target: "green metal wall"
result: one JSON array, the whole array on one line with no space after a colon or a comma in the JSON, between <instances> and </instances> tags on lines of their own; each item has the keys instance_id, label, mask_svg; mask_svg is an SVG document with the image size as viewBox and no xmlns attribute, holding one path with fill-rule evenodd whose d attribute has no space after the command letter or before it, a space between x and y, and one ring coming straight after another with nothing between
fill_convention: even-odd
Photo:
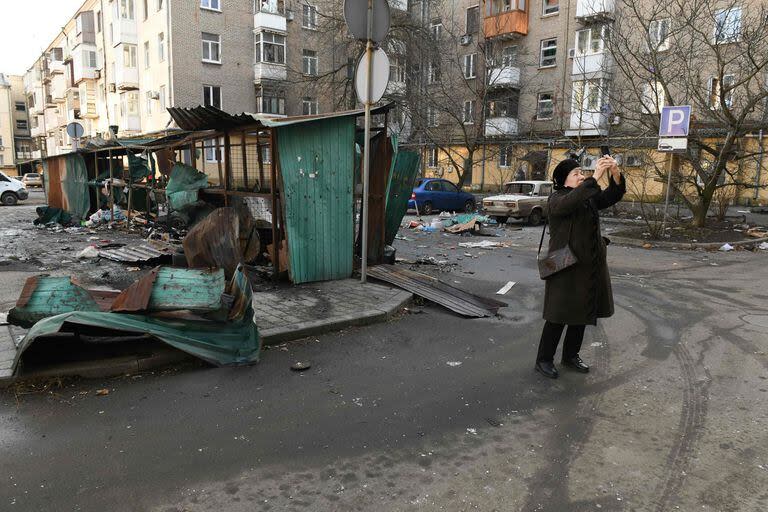
<instances>
[{"instance_id":1,"label":"green metal wall","mask_svg":"<svg viewBox=\"0 0 768 512\"><path fill-rule=\"evenodd\" d=\"M291 280L296 283L349 278L353 270L354 235L353 201L353 177L355 122L352 116L314 121L277 128L277 143L283 187L285 225L289 254Z\"/></svg>"},{"instance_id":2,"label":"green metal wall","mask_svg":"<svg viewBox=\"0 0 768 512\"><path fill-rule=\"evenodd\" d=\"M385 216L386 225L385 244L392 245L401 223L407 211L408 204L419 169L420 157L417 152L409 151L397 151L397 142L394 140L394 148L396 152L393 158L392 169L387 190L386 217Z\"/></svg>"}]
</instances>

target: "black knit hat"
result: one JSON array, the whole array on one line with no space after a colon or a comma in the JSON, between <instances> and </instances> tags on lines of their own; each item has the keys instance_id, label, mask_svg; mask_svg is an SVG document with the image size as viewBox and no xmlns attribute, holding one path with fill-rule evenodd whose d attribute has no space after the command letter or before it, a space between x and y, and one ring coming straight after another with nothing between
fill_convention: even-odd
<instances>
[{"instance_id":1,"label":"black knit hat","mask_svg":"<svg viewBox=\"0 0 768 512\"><path fill-rule=\"evenodd\" d=\"M582 165L575 159L570 158L562 161L555 167L552 178L553 178L554 186L555 190L563 188L568 174L574 169Z\"/></svg>"}]
</instances>

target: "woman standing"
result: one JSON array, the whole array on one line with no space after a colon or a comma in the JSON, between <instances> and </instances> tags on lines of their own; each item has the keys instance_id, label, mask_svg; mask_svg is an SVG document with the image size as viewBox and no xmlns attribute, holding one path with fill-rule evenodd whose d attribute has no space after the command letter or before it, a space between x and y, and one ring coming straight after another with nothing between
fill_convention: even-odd
<instances>
[{"instance_id":1,"label":"woman standing","mask_svg":"<svg viewBox=\"0 0 768 512\"><path fill-rule=\"evenodd\" d=\"M543 317L545 321L537 356L535 369L546 377L557 378L559 373L552 362L563 331L567 327L562 354L562 364L579 372L587 373L590 367L582 361L579 355L586 325L596 325L597 318L605 318L613 315L614 309L612 293L606 258L606 240L601 236L598 211L618 203L625 193L625 182L616 161L608 155L598 159L593 177L585 178L578 161L569 158L557 164L553 174L555 192L549 197L548 214L550 235L549 250L552 251L569 245L577 260L574 264L549 277L546 281ZM606 172L610 173L609 186L602 191L598 183Z\"/></svg>"}]
</instances>

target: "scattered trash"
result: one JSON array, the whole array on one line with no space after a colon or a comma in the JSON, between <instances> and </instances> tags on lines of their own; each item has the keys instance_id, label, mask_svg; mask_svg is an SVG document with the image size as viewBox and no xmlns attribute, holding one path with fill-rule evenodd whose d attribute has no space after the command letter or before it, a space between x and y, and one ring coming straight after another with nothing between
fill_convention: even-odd
<instances>
[{"instance_id":1,"label":"scattered trash","mask_svg":"<svg viewBox=\"0 0 768 512\"><path fill-rule=\"evenodd\" d=\"M517 282L509 281L502 288L495 293L498 295L505 295L516 283Z\"/></svg>"},{"instance_id":2,"label":"scattered trash","mask_svg":"<svg viewBox=\"0 0 768 512\"><path fill-rule=\"evenodd\" d=\"M754 228L748 229L746 234L751 237L756 238L763 238L768 237L768 231L764 228L760 228L756 227Z\"/></svg>"},{"instance_id":3,"label":"scattered trash","mask_svg":"<svg viewBox=\"0 0 768 512\"><path fill-rule=\"evenodd\" d=\"M719 249L719 251L726 252L734 250L734 247L731 245L727 243L724 243Z\"/></svg>"},{"instance_id":4,"label":"scattered trash","mask_svg":"<svg viewBox=\"0 0 768 512\"><path fill-rule=\"evenodd\" d=\"M485 418L486 422L492 426L497 428L503 426L503 423L500 422L493 418L492 418L488 417L490 418Z\"/></svg>"},{"instance_id":5,"label":"scattered trash","mask_svg":"<svg viewBox=\"0 0 768 512\"><path fill-rule=\"evenodd\" d=\"M646 243L642 245L642 248L646 249L650 249L652 248L652 244L648 243Z\"/></svg>"},{"instance_id":6,"label":"scattered trash","mask_svg":"<svg viewBox=\"0 0 768 512\"><path fill-rule=\"evenodd\" d=\"M130 272L134 272L139 271L142 269L139 267L128 267L127 266L126 271Z\"/></svg>"},{"instance_id":7,"label":"scattered trash","mask_svg":"<svg viewBox=\"0 0 768 512\"><path fill-rule=\"evenodd\" d=\"M99 396L104 396L109 395L110 392L109 389L103 388L105 389L100 389L96 390L96 395Z\"/></svg>"},{"instance_id":8,"label":"scattered trash","mask_svg":"<svg viewBox=\"0 0 768 512\"><path fill-rule=\"evenodd\" d=\"M763 250L768 250L768 242L762 242L758 247L758 249Z\"/></svg>"},{"instance_id":9,"label":"scattered trash","mask_svg":"<svg viewBox=\"0 0 768 512\"><path fill-rule=\"evenodd\" d=\"M410 241L410 239L400 234L397 234L394 239L406 241Z\"/></svg>"},{"instance_id":10,"label":"scattered trash","mask_svg":"<svg viewBox=\"0 0 768 512\"><path fill-rule=\"evenodd\" d=\"M474 435L477 435L477 429L473 428L468 428L466 429L467 433Z\"/></svg>"},{"instance_id":11,"label":"scattered trash","mask_svg":"<svg viewBox=\"0 0 768 512\"><path fill-rule=\"evenodd\" d=\"M488 240L484 240L479 242L464 242L457 244L461 247L466 248L502 248L506 246L503 243L499 242L493 242Z\"/></svg>"},{"instance_id":12,"label":"scattered trash","mask_svg":"<svg viewBox=\"0 0 768 512\"><path fill-rule=\"evenodd\" d=\"M147 243L131 247L107 248L123 244L109 244L109 246L101 246L105 249L99 249L98 256L115 261L126 262L145 262L173 254L174 248L169 244L155 240L151 240Z\"/></svg>"},{"instance_id":13,"label":"scattered trash","mask_svg":"<svg viewBox=\"0 0 768 512\"><path fill-rule=\"evenodd\" d=\"M450 361L446 363L446 364L451 367L457 367L463 364L461 363L463 362L455 361Z\"/></svg>"},{"instance_id":14,"label":"scattered trash","mask_svg":"<svg viewBox=\"0 0 768 512\"><path fill-rule=\"evenodd\" d=\"M602 343L598 342L593 342L589 345L592 347L601 347L602 345Z\"/></svg>"},{"instance_id":15,"label":"scattered trash","mask_svg":"<svg viewBox=\"0 0 768 512\"><path fill-rule=\"evenodd\" d=\"M438 265L439 266L447 265L449 263L448 260L439 260L434 257L430 256L428 257L425 256L417 258L415 263L420 264Z\"/></svg>"},{"instance_id":16,"label":"scattered trash","mask_svg":"<svg viewBox=\"0 0 768 512\"><path fill-rule=\"evenodd\" d=\"M294 363L291 367L291 371L301 372L305 371L311 368L311 364L307 362L303 362L299 361Z\"/></svg>"},{"instance_id":17,"label":"scattered trash","mask_svg":"<svg viewBox=\"0 0 768 512\"><path fill-rule=\"evenodd\" d=\"M80 252L77 256L78 259L88 259L95 258L99 257L99 251L93 246L88 246Z\"/></svg>"}]
</instances>

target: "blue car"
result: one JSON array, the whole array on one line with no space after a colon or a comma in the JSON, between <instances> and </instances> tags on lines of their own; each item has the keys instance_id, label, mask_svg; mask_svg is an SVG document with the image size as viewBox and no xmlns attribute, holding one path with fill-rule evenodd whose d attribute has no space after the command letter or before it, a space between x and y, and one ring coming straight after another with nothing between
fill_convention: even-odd
<instances>
[{"instance_id":1,"label":"blue car","mask_svg":"<svg viewBox=\"0 0 768 512\"><path fill-rule=\"evenodd\" d=\"M459 190L454 184L447 180L439 179L422 178L417 180L408 204L408 209L417 209L419 214L428 215L436 211L458 211L471 212L475 210L475 198L472 194Z\"/></svg>"}]
</instances>

